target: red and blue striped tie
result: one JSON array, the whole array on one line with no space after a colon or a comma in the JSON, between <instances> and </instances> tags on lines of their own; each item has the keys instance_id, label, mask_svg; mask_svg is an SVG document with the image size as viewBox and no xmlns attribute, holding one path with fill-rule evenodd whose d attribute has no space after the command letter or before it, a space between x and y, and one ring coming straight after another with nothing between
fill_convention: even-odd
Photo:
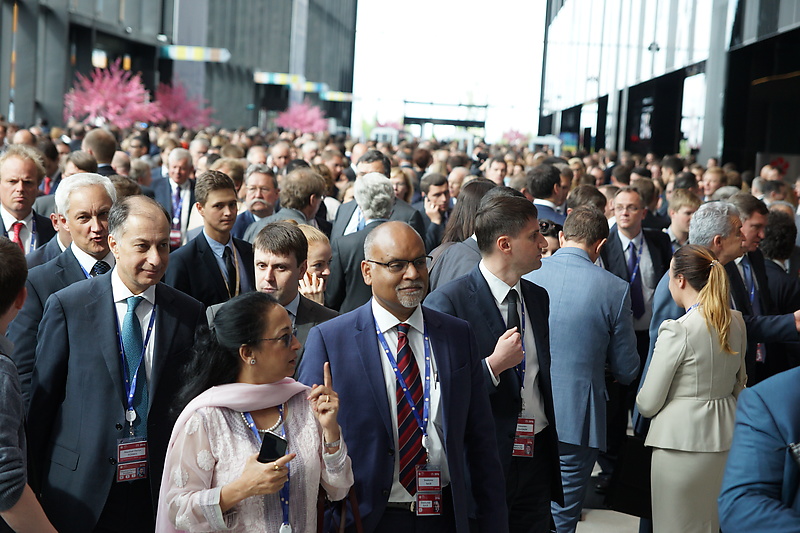
<instances>
[{"instance_id":1,"label":"red and blue striped tie","mask_svg":"<svg viewBox=\"0 0 800 533\"><path fill-rule=\"evenodd\" d=\"M399 464L399 481L413 497L416 492L416 466L425 464L428 455L422 445L422 432L414 415L414 409L422 416L423 400L422 382L418 366L409 344L407 336L410 325L402 323L397 325L398 335L397 362L398 368L409 388L414 405L410 405L407 400L401 382L397 380L396 392L398 423L398 444L400 449Z\"/></svg>"}]
</instances>

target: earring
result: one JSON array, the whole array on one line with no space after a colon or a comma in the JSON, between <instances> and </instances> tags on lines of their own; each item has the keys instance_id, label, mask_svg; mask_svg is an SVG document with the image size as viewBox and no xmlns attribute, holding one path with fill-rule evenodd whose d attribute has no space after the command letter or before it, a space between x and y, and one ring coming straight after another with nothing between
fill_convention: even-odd
<instances>
[{"instance_id":1,"label":"earring","mask_svg":"<svg viewBox=\"0 0 800 533\"><path fill-rule=\"evenodd\" d=\"M255 365L256 363L256 362L255 358L251 358L249 361L250 366L251 365Z\"/></svg>"}]
</instances>

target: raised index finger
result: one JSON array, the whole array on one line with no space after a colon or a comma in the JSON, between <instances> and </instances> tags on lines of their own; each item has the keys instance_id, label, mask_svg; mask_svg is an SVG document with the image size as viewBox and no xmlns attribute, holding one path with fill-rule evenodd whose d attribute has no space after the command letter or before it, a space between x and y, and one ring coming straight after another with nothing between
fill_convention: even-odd
<instances>
[{"instance_id":1,"label":"raised index finger","mask_svg":"<svg viewBox=\"0 0 800 533\"><path fill-rule=\"evenodd\" d=\"M323 370L324 374L324 384L327 388L332 389L332 377L330 369L330 363L325 361Z\"/></svg>"}]
</instances>

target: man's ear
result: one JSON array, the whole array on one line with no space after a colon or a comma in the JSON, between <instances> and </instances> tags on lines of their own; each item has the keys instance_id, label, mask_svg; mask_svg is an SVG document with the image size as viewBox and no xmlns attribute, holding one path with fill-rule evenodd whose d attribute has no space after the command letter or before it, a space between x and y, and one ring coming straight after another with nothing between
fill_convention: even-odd
<instances>
[{"instance_id":1,"label":"man's ear","mask_svg":"<svg viewBox=\"0 0 800 533\"><path fill-rule=\"evenodd\" d=\"M609 239L605 238L601 240L596 244L595 253L599 256L602 249L605 245Z\"/></svg>"},{"instance_id":2,"label":"man's ear","mask_svg":"<svg viewBox=\"0 0 800 533\"><path fill-rule=\"evenodd\" d=\"M365 260L363 260L361 264L361 270L362 276L366 285L371 286L372 284L372 279L371 272L372 264Z\"/></svg>"}]
</instances>

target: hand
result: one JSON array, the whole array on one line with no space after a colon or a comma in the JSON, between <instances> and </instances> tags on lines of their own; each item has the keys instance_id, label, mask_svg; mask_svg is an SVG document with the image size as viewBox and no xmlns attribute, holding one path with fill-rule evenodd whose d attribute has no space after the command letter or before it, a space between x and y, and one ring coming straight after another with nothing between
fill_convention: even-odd
<instances>
[{"instance_id":1,"label":"hand","mask_svg":"<svg viewBox=\"0 0 800 533\"><path fill-rule=\"evenodd\" d=\"M506 331L497 341L494 351L487 359L488 362L496 376L504 371L521 363L523 359L522 340L520 335L515 327Z\"/></svg>"},{"instance_id":2,"label":"hand","mask_svg":"<svg viewBox=\"0 0 800 533\"><path fill-rule=\"evenodd\" d=\"M311 403L312 409L319 422L322 427L325 441L329 443L340 440L340 431L337 419L337 415L339 408L339 403L338 394L332 389L332 378L330 368L330 363L326 362L323 369L324 375L324 385L318 385L314 384L307 398Z\"/></svg>"},{"instance_id":3,"label":"hand","mask_svg":"<svg viewBox=\"0 0 800 533\"><path fill-rule=\"evenodd\" d=\"M324 305L325 279L314 273L307 272L299 281L299 292L305 297L321 305Z\"/></svg>"},{"instance_id":4,"label":"hand","mask_svg":"<svg viewBox=\"0 0 800 533\"><path fill-rule=\"evenodd\" d=\"M220 506L223 512L231 508L241 501L252 496L278 493L288 480L288 469L285 465L295 458L297 454L288 454L273 462L261 463L257 461L258 454L254 454L248 458L242 473L238 479L231 483L222 487L220 497Z\"/></svg>"},{"instance_id":5,"label":"hand","mask_svg":"<svg viewBox=\"0 0 800 533\"><path fill-rule=\"evenodd\" d=\"M432 224L439 225L442 223L442 214L438 207L429 198L426 197L423 199L424 203L425 212Z\"/></svg>"},{"instance_id":6,"label":"hand","mask_svg":"<svg viewBox=\"0 0 800 533\"><path fill-rule=\"evenodd\" d=\"M795 326L797 331L800 332L800 310L798 310L794 312L794 314Z\"/></svg>"}]
</instances>

